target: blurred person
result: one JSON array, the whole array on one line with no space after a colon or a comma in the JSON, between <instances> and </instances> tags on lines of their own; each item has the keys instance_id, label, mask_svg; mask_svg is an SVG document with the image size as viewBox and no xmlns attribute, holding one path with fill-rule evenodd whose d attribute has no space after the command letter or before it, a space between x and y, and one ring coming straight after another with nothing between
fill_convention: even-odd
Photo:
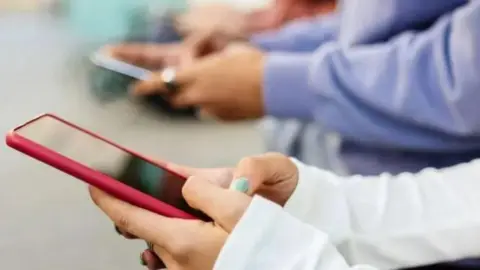
<instances>
[{"instance_id":1,"label":"blurred person","mask_svg":"<svg viewBox=\"0 0 480 270\"><path fill-rule=\"evenodd\" d=\"M292 111L283 111L273 102L264 105L264 101L272 97L268 93L281 92L261 83L263 78L273 78L267 74L275 72L272 62L277 64L276 74L283 69L293 83L278 82L278 89L285 90L298 89L294 94L282 97L276 103L292 105L299 100L303 100L304 107L293 115L307 120L314 119L341 133L344 138L344 156L353 172L372 174L383 171L399 172L404 171L416 171L427 166L442 167L470 160L478 155L476 135L478 130L474 115L469 111L475 108L475 90L478 86L478 34L478 1L455 1L428 3L420 7L405 1L401 5L391 2L387 9L377 12L365 2L361 12L354 13L346 4L343 13L354 15L340 20L339 34L334 31L329 41L339 39L320 47L315 54L279 53L264 54L251 48L245 48L243 53L227 51L223 61L220 57L205 59L202 64L220 69L210 69L195 76L203 80L188 80L188 89L196 91L181 93L186 89L180 89L180 94L191 96L205 99L197 101L205 109L225 119L238 118L255 118L266 113L292 117ZM256 87L257 102L246 103L242 97L225 95L213 100L207 97L222 94L223 87L237 93L247 89L244 82ZM265 61L266 72L255 77L242 72L240 67L234 68L230 74L225 67L245 66L263 66ZM304 25L312 46L319 43L313 37L316 32ZM201 91L206 91L209 86L218 93L201 96ZM310 70L310 74L295 73L294 68L298 70ZM379 17L378 14L394 14L398 17ZM202 82L202 87L194 87L191 82ZM284 39L294 43L298 41L285 35ZM261 73L263 68L256 68L250 73ZM219 76L230 75L229 79L219 80ZM249 112L244 111L249 107L258 108ZM204 79L214 73L217 78ZM404 29L417 29L402 34ZM162 81L154 86L162 89ZM318 106L310 106L316 98ZM358 19L355 15L363 15L365 19ZM242 58L255 59L241 62ZM232 118L231 112L240 114ZM380 25L387 25L380 29L376 29ZM267 40L266 45L275 44ZM266 35L273 39L276 35ZM245 104L258 104L252 107ZM357 21L366 21L360 25ZM254 80L245 80L252 76ZM311 85L305 86L307 80Z\"/></svg>"},{"instance_id":2,"label":"blurred person","mask_svg":"<svg viewBox=\"0 0 480 270\"><path fill-rule=\"evenodd\" d=\"M359 176L343 177L302 163L278 154L267 154L242 159L234 169L195 169L169 164L170 169L190 176L182 190L189 205L204 212L215 221L206 223L199 220L184 220L163 217L114 198L94 188L90 189L93 200L113 221L121 230L151 243L153 249L164 262L169 269L253 269L339 270L344 269L393 269L426 265L480 255L480 245L475 239L480 231L480 221L478 215L480 204L480 160L440 170L430 168L416 174L405 173L397 176L386 174L368 177Z\"/></svg>"},{"instance_id":3,"label":"blurred person","mask_svg":"<svg viewBox=\"0 0 480 270\"><path fill-rule=\"evenodd\" d=\"M202 7L195 7L176 18L175 27L181 30L181 35L172 35L174 28L167 20L161 20L156 27L155 35L151 42L158 43L169 43L156 46L152 44L144 45L140 43L125 43L114 48L114 55L139 65L153 69L158 69L164 66L173 66L190 63L192 58L202 57L211 53L219 51L232 42L250 39L254 43L265 43L266 49L276 43L284 46L286 42L292 46L286 50L312 50L316 47L318 36L326 39L333 38L333 34L337 20L330 15L335 9L337 1L327 0L320 1L304 0L280 0L275 2L271 8L250 13L241 12L228 5L209 5ZM344 171L335 154L337 145L332 145L330 137L321 126L293 120L281 120L273 118L264 121L263 128L266 134L267 150L276 151L295 156L306 162L325 168L337 171ZM305 27L313 23L321 24L326 30L321 33L309 33ZM271 30L293 19L303 19L298 22L287 24L283 30L277 31ZM299 34L300 40L294 44L288 39L288 35ZM181 44L182 35L186 36L186 41Z\"/></svg>"},{"instance_id":4,"label":"blurred person","mask_svg":"<svg viewBox=\"0 0 480 270\"><path fill-rule=\"evenodd\" d=\"M278 0L270 7L255 12L245 12L226 4L215 4L178 8L172 3L164 3L160 5L153 5L154 9L150 12L145 5L133 5L137 8L129 10L128 29L125 36L125 43L140 42L169 43L163 47L169 56L167 63L175 66L177 62L174 56L178 54L177 50L172 48L179 44L184 37L196 36L193 40L199 40L198 36L203 37L208 32L214 31L215 33L212 43L204 47L204 51L197 54L200 56L223 47L225 42L247 36L251 33L275 27L282 23L295 18L315 16L320 13L328 12L335 8L335 0ZM96 95L104 100L121 96L126 91L129 79L111 72L94 69L91 74L91 85ZM169 115L174 116L191 116L196 113L192 108L174 110L163 97L158 95L151 95L144 99L148 104L153 105ZM147 67L158 70L163 65L158 63ZM164 11L156 15L158 9ZM230 23L223 23L227 18ZM144 33L149 28L150 34Z\"/></svg>"},{"instance_id":5,"label":"blurred person","mask_svg":"<svg viewBox=\"0 0 480 270\"><path fill-rule=\"evenodd\" d=\"M176 80L181 87L173 101L179 106L196 105L222 119L229 120L257 118L267 115L310 121L314 120L341 134L349 147L354 142L378 152L377 158L372 160L366 155L364 162L353 157L350 166L352 173L373 174L385 171L395 172L414 171L428 166L441 167L469 160L476 156L479 142L475 139L478 129L476 118L467 113L469 108L474 108L475 90L480 84L477 74L478 69L478 1L436 1L434 6L412 6L407 4L397 5L391 0L390 10L384 14L397 14L402 20L394 18L377 18L372 15L380 5L375 5L364 11L355 13L359 17L370 17L362 24L356 24L356 16L347 16L356 5L344 5L341 18L335 15L320 18L317 24L303 22L293 25L299 31L283 32L283 39L290 42L273 44L268 38L279 38L280 34L256 36L251 39L262 38L264 51L252 46L243 46L198 60L195 64L178 70ZM161 76L153 76L152 80L137 84L136 93L140 95L162 91L164 85ZM138 55L125 53L128 49L118 47L112 52L120 58L135 62L139 60ZM313 26L329 28L331 32L312 31ZM327 42L311 53L323 37ZM303 49L291 49L296 43L304 45ZM151 51L161 52L161 48L150 46ZM415 10L415 14L404 14L405 18L398 15ZM403 32L399 29L424 29ZM302 29L310 35L300 35ZM436 22L428 27L428 20ZM398 155L397 149L406 150ZM297 34L304 38L295 39ZM377 30L377 25L385 25Z\"/></svg>"}]
</instances>

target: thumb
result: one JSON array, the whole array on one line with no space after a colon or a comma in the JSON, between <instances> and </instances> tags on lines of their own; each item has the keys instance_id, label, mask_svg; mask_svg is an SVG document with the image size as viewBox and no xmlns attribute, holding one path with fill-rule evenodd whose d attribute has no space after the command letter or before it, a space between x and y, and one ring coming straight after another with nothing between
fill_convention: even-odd
<instances>
[{"instance_id":1,"label":"thumb","mask_svg":"<svg viewBox=\"0 0 480 270\"><path fill-rule=\"evenodd\" d=\"M132 43L123 43L125 44L107 45L99 51L114 58L134 65L143 67L148 68L158 68L163 61L168 51L172 49L167 46L161 46L154 44Z\"/></svg>"},{"instance_id":2,"label":"thumb","mask_svg":"<svg viewBox=\"0 0 480 270\"><path fill-rule=\"evenodd\" d=\"M168 75L161 71L159 72L152 73L150 77L145 80L142 80L135 83L131 91L132 94L141 96L145 95L149 95L159 93L167 94L168 90L165 83L166 80L165 75ZM194 68L188 67L184 69L175 69L169 68L169 71L173 71L175 74L167 74L170 76L174 76L174 83L180 87L182 87L190 83L193 78Z\"/></svg>"},{"instance_id":3,"label":"thumb","mask_svg":"<svg viewBox=\"0 0 480 270\"><path fill-rule=\"evenodd\" d=\"M188 179L182 190L183 195L185 199L190 206L203 212L213 219L213 221L222 227L226 232L231 232L242 216L250 204L251 198L245 194L231 190L225 189L203 178L193 176Z\"/></svg>"},{"instance_id":4,"label":"thumb","mask_svg":"<svg viewBox=\"0 0 480 270\"><path fill-rule=\"evenodd\" d=\"M162 164L167 170L172 171L186 178L187 178L193 175L199 174L203 169L199 168L196 168L178 164L171 162L166 162Z\"/></svg>"},{"instance_id":5,"label":"thumb","mask_svg":"<svg viewBox=\"0 0 480 270\"><path fill-rule=\"evenodd\" d=\"M182 45L182 49L181 60L180 59L181 66L187 66L191 64L196 60L201 57L205 56L207 54L212 51L213 44L213 34L209 33L199 33L201 34L196 34L189 37L184 41Z\"/></svg>"},{"instance_id":6,"label":"thumb","mask_svg":"<svg viewBox=\"0 0 480 270\"><path fill-rule=\"evenodd\" d=\"M262 188L266 186L273 186L280 182L289 178L297 173L296 167L287 156L277 153L267 153L261 155L244 158L239 162L234 170L233 179L231 189L236 185L247 185L243 189L247 194L252 195L261 191ZM235 190L242 187L235 187Z\"/></svg>"}]
</instances>

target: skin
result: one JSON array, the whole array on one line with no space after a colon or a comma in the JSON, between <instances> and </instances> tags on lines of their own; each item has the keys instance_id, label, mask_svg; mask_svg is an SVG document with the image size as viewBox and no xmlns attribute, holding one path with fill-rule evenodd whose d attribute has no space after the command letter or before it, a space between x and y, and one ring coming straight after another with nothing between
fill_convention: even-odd
<instances>
[{"instance_id":1,"label":"skin","mask_svg":"<svg viewBox=\"0 0 480 270\"><path fill-rule=\"evenodd\" d=\"M185 185L183 191L183 195L190 205L205 212L214 219L215 223L208 223L198 220L184 220L163 217L121 201L95 188L90 188L91 197L95 203L120 229L153 244L153 250L169 269L212 269L216 259L227 237L250 203L250 197L241 193L224 189L213 184L206 180L196 177L191 177Z\"/></svg>"},{"instance_id":2,"label":"skin","mask_svg":"<svg viewBox=\"0 0 480 270\"><path fill-rule=\"evenodd\" d=\"M179 15L176 20L176 28L186 36L200 32L216 32L232 39L247 39L250 35L258 32L270 30L281 26L290 21L297 19L313 17L322 14L327 14L334 11L336 7L336 0L276 0L272 6L265 9L261 9L250 12L246 12L239 10L232 6L227 4L212 4L195 7L184 13ZM230 23L223 23L226 21Z\"/></svg>"},{"instance_id":3,"label":"skin","mask_svg":"<svg viewBox=\"0 0 480 270\"><path fill-rule=\"evenodd\" d=\"M315 1L309 0L285 0L276 2L272 9L247 14L227 5L221 5L217 4L194 8L187 12L178 16L176 20L176 26L185 36L184 42L173 44L123 44L109 47L108 51L114 57L127 62L154 70L173 66L177 68L176 81L180 87L178 93L171 98L172 105L179 108L196 107L200 109L200 114L221 120L230 121L262 118L265 114L263 90L263 74L265 62L265 56L262 51L249 45L245 42L252 33L262 30L275 28L293 19L309 17L332 12L336 6L336 1L332 0ZM163 94L167 93L161 77L161 73L156 73L146 81L139 82L132 86L132 94L137 95ZM230 23L223 23L227 19Z\"/></svg>"},{"instance_id":4,"label":"skin","mask_svg":"<svg viewBox=\"0 0 480 270\"><path fill-rule=\"evenodd\" d=\"M176 107L182 108L194 106L199 108L203 113L221 120L233 120L256 119L265 115L263 91L262 87L265 58L264 53L254 47L243 45L234 45L221 52L201 58L177 69L176 73L175 82L180 86L176 94L172 97L171 102ZM132 94L139 96L155 94L164 94L168 93L163 80L161 72L156 72L149 79L137 82L132 88ZM122 58L124 61L133 62L134 60ZM121 58L118 53L114 56Z\"/></svg>"},{"instance_id":5,"label":"skin","mask_svg":"<svg viewBox=\"0 0 480 270\"><path fill-rule=\"evenodd\" d=\"M230 233L248 207L252 195L257 194L281 205L285 204L295 189L298 182L298 171L295 165L288 157L274 153L270 153L242 159L235 168L205 169L196 169L174 164L164 163L169 169L190 177L184 186L182 192L185 199L191 207L201 210L212 218L215 222L211 223L195 220L184 220L163 217L119 200L91 186L90 193L92 198L95 203L114 223L125 237L142 239L153 244L153 250L143 252L148 269L159 269L163 266L162 262L170 269L212 269L218 254ZM226 189L232 180L243 176L249 180L249 188L246 194L232 190Z\"/></svg>"}]
</instances>

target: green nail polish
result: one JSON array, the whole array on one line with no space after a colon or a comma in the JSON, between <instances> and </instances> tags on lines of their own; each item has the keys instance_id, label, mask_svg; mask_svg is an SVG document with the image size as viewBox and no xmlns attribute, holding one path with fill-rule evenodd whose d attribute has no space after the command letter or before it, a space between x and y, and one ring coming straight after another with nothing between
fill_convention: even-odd
<instances>
[{"instance_id":1,"label":"green nail polish","mask_svg":"<svg viewBox=\"0 0 480 270\"><path fill-rule=\"evenodd\" d=\"M248 179L244 177L239 177L241 178L234 179L231 184L230 187L231 190L235 190L240 192L245 193L248 191L249 187Z\"/></svg>"},{"instance_id":2,"label":"green nail polish","mask_svg":"<svg viewBox=\"0 0 480 270\"><path fill-rule=\"evenodd\" d=\"M141 255L140 253L139 261L140 259L140 263L142 266L146 266L147 265L143 257L143 252Z\"/></svg>"}]
</instances>

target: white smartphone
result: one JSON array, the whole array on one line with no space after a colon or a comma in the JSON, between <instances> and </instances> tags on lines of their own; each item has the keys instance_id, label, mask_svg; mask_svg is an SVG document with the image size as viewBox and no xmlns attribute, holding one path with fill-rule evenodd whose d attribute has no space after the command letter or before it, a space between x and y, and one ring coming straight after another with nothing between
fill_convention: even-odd
<instances>
[{"instance_id":1,"label":"white smartphone","mask_svg":"<svg viewBox=\"0 0 480 270\"><path fill-rule=\"evenodd\" d=\"M151 75L152 71L118 60L108 55L98 52L91 56L91 60L94 64L98 66L130 77L136 79L140 80L144 80L148 79Z\"/></svg>"}]
</instances>

